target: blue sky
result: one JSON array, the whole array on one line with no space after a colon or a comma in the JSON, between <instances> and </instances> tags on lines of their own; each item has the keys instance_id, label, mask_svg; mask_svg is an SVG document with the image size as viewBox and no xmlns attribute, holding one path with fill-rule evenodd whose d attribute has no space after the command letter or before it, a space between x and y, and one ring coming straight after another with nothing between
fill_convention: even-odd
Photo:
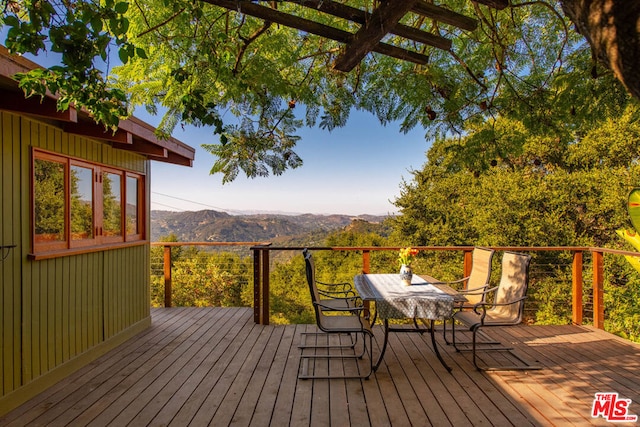
<instances>
[{"instance_id":1,"label":"blue sky","mask_svg":"<svg viewBox=\"0 0 640 427\"><path fill-rule=\"evenodd\" d=\"M416 129L406 134L399 132L399 124L381 125L373 115L353 110L347 126L329 132L318 128L302 128L298 134L301 138L294 149L303 160L303 166L278 176L248 179L241 172L235 181L222 185L222 174L208 174L216 158L202 148L200 144L218 142L218 136L214 135L211 128L177 127L173 136L196 149L196 157L192 168L157 162L151 162L151 210L189 211L212 209L237 214L252 212L276 212L292 214L312 213L316 214L383 215L396 212L393 200L399 195L401 179L411 180L410 170L420 169L425 162L429 146L423 129ZM49 52L39 57L24 55L43 66L49 66L56 62L56 55ZM137 117L155 126L160 122L160 117L149 116L144 109L139 109ZM224 117L231 122L234 117Z\"/></svg>"},{"instance_id":2,"label":"blue sky","mask_svg":"<svg viewBox=\"0 0 640 427\"><path fill-rule=\"evenodd\" d=\"M396 211L392 201L399 195L401 179L411 180L410 170L421 168L426 160L427 143L422 128L406 134L400 133L398 125L381 126L375 117L367 113L353 111L347 126L330 132L325 130L304 128L297 134L301 136L295 150L303 160L303 166L285 172L282 176L248 179L241 172L233 182L222 185L222 174L208 174L216 158L199 146L204 143L218 142L210 129L196 128L176 129L173 136L196 149L196 158L192 168L152 162L151 194L152 209L165 210L191 210L214 209L231 213L264 212L331 214L388 214ZM155 125L158 119L138 114L138 117Z\"/></svg>"}]
</instances>

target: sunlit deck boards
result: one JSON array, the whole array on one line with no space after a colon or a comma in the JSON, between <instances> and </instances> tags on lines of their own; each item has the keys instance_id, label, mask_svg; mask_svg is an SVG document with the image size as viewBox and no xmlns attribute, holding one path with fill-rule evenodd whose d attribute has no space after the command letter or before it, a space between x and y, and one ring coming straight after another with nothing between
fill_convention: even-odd
<instances>
[{"instance_id":1,"label":"sunlit deck boards","mask_svg":"<svg viewBox=\"0 0 640 427\"><path fill-rule=\"evenodd\" d=\"M393 334L382 367L368 380L298 380L300 331L314 330L314 326L263 326L253 324L253 310L241 308L174 308L153 310L153 326L146 331L0 419L1 426L48 425L133 425L293 426L312 425L394 426L417 425L516 425L609 425L603 418L591 419L591 408L595 392L618 392L622 398L631 399L630 412L640 415L640 347L595 329L575 326L538 326L501 329L498 338L504 342L517 342L520 354L544 366L542 371L485 373L475 371L467 354L456 353L450 346L443 346L443 355L454 370L450 375L437 360L431 348L428 334ZM381 342L381 328L376 326L377 341Z\"/></svg>"}]
</instances>

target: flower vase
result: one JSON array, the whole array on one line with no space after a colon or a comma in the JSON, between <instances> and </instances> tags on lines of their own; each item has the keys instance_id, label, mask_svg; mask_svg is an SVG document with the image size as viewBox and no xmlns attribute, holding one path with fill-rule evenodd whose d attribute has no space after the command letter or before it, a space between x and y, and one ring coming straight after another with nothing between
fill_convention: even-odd
<instances>
[{"instance_id":1,"label":"flower vase","mask_svg":"<svg viewBox=\"0 0 640 427\"><path fill-rule=\"evenodd\" d=\"M413 274L411 265L402 264L400 270L400 277L402 281L405 285L411 285L412 276Z\"/></svg>"}]
</instances>

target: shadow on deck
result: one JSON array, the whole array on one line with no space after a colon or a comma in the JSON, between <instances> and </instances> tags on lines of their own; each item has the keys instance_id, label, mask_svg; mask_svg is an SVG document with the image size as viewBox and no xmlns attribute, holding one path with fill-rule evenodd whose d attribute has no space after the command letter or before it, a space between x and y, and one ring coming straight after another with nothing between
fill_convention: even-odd
<instances>
[{"instance_id":1,"label":"shadow on deck","mask_svg":"<svg viewBox=\"0 0 640 427\"><path fill-rule=\"evenodd\" d=\"M2 426L49 425L133 425L293 426L320 425L386 426L507 425L611 425L602 418L590 417L595 392L617 392L621 398L630 399L629 414L640 414L640 347L594 328L579 326L521 326L489 331L491 335L506 343L513 343L521 356L544 367L540 371L479 373L475 370L467 353L457 353L450 346L442 345L443 358L454 368L450 375L435 357L428 334L392 334L385 358L379 370L368 380L298 380L300 332L316 330L314 325L266 326L253 324L253 310L246 308L172 308L152 310L153 326L0 419ZM355 366L333 364L330 369L359 369ZM376 325L376 340L382 343L382 329Z\"/></svg>"}]
</instances>

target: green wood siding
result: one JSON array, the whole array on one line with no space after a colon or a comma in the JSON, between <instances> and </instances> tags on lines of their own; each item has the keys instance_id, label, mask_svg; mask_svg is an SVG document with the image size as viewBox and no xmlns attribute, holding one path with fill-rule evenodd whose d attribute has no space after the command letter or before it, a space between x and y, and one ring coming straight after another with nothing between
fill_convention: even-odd
<instances>
[{"instance_id":1,"label":"green wood siding","mask_svg":"<svg viewBox=\"0 0 640 427\"><path fill-rule=\"evenodd\" d=\"M19 179L21 171L19 132L20 121L17 117L4 114L0 116L2 145L0 152L0 194L2 198L2 204L0 208L0 245L19 245L15 248L2 250L0 254L0 289L0 359L2 366L0 373L0 393L5 394L20 386L21 380L20 328L21 324L21 288L20 281L21 261L20 257L21 249L21 235L19 231L25 222L20 213L20 190Z\"/></svg>"},{"instance_id":2,"label":"green wood siding","mask_svg":"<svg viewBox=\"0 0 640 427\"><path fill-rule=\"evenodd\" d=\"M148 176L149 160L134 153L114 149L108 144L68 134L46 123L0 111L2 146L0 153L0 190L2 197L0 212L0 245L18 244L0 265L1 290L0 295L0 359L2 363L0 374L0 406L3 397L79 356L149 317L149 244L35 261L28 259L31 238L30 199L31 148L34 147L102 164L131 170ZM146 206L149 206L149 184L145 182ZM149 218L147 214L146 225L148 231Z\"/></svg>"}]
</instances>

